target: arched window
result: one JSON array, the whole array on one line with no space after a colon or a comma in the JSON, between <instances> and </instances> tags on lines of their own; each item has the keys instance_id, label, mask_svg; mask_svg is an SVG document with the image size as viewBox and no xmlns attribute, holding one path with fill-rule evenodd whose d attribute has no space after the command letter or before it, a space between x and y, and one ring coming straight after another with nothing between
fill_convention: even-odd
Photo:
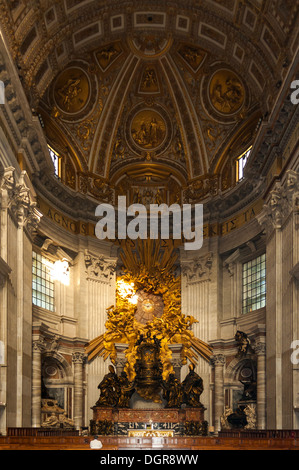
<instances>
[{"instance_id":1,"label":"arched window","mask_svg":"<svg viewBox=\"0 0 299 470\"><path fill-rule=\"evenodd\" d=\"M58 152L56 152L53 148L48 145L49 152L53 163L55 176L59 177L60 179L61 175L61 157Z\"/></svg>"},{"instance_id":2,"label":"arched window","mask_svg":"<svg viewBox=\"0 0 299 470\"><path fill-rule=\"evenodd\" d=\"M244 168L248 160L252 147L251 145L247 150L240 155L236 160L236 180L237 182L243 179L244 175Z\"/></svg>"}]
</instances>

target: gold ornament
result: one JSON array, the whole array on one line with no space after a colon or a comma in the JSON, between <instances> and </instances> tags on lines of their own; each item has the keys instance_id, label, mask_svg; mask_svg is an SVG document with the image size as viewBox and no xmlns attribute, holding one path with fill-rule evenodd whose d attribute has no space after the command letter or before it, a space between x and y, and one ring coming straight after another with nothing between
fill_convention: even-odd
<instances>
[{"instance_id":1,"label":"gold ornament","mask_svg":"<svg viewBox=\"0 0 299 470\"><path fill-rule=\"evenodd\" d=\"M208 360L212 354L212 349L208 344L196 338L191 330L192 326L196 321L192 316L181 314L181 281L180 276L175 274L176 268L175 263L177 256L172 246L161 247L160 240L137 240L133 247L127 242L123 240L121 257L124 267L124 274L118 278L116 292L116 305L107 308L106 332L88 343L86 350L89 361L100 354L105 359L109 358L114 364L117 358L115 343L124 343L128 345L126 352L127 363L124 370L127 375L129 382L133 382L136 376L135 366L137 357L138 339L142 335L150 339L159 341L163 380L168 380L169 374L173 373L172 360L172 354L169 345L177 343L182 345L182 363L186 364L188 360L195 365L199 355ZM141 303L147 315L138 315L138 304L139 294L142 299Z\"/></svg>"},{"instance_id":2,"label":"gold ornament","mask_svg":"<svg viewBox=\"0 0 299 470\"><path fill-rule=\"evenodd\" d=\"M76 67L75 67L64 70L58 77L55 84L54 95L57 106L64 112L72 114L81 111L86 104L89 98L90 90L89 81L87 76L83 70Z\"/></svg>"},{"instance_id":3,"label":"gold ornament","mask_svg":"<svg viewBox=\"0 0 299 470\"><path fill-rule=\"evenodd\" d=\"M227 70L220 70L214 74L211 80L209 88L210 99L212 104L215 109L221 113L226 114L231 114L235 113L240 109L244 102L245 94L244 87L239 78L234 72Z\"/></svg>"},{"instance_id":4,"label":"gold ornament","mask_svg":"<svg viewBox=\"0 0 299 470\"><path fill-rule=\"evenodd\" d=\"M155 111L146 109L137 113L133 119L131 125L131 136L134 142L140 147L146 149L152 149L156 148L160 146L164 140L166 136L166 125L164 120L160 114Z\"/></svg>"}]
</instances>

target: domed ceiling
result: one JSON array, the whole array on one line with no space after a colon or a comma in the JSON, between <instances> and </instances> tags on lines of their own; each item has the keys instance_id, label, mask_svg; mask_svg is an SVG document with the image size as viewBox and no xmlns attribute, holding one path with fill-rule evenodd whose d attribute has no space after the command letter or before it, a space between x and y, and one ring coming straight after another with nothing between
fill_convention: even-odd
<instances>
[{"instance_id":1,"label":"domed ceiling","mask_svg":"<svg viewBox=\"0 0 299 470\"><path fill-rule=\"evenodd\" d=\"M294 52L296 39L293 28L297 12L296 1L268 1L210 0L175 2L156 1L152 2L75 0L53 1L26 1L3 2L2 13L6 18L5 29L31 107L40 118L48 144L62 156L61 183L71 190L97 201L113 202L119 194L126 195L129 202L182 202L195 202L224 193L236 184L234 160L253 143L261 119L271 108ZM38 184L48 185L54 171L50 164L39 176Z\"/></svg>"}]
</instances>

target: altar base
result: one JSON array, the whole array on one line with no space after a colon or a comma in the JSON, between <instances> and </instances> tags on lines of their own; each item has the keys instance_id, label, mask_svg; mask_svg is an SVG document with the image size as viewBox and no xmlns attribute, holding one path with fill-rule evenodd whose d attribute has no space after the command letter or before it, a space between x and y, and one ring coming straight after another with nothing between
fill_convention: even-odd
<instances>
[{"instance_id":1,"label":"altar base","mask_svg":"<svg viewBox=\"0 0 299 470\"><path fill-rule=\"evenodd\" d=\"M204 416L205 407L197 408L182 408L178 409L166 408L157 410L153 409L127 409L107 408L92 406L93 414L93 419L90 424L92 434L98 434L104 423L111 423L110 430L113 426L113 433L116 435L132 435L132 432L143 432L162 431L170 432L171 435L184 435L186 429L190 423L195 424L199 430L202 424L202 431L204 436L205 425Z\"/></svg>"}]
</instances>

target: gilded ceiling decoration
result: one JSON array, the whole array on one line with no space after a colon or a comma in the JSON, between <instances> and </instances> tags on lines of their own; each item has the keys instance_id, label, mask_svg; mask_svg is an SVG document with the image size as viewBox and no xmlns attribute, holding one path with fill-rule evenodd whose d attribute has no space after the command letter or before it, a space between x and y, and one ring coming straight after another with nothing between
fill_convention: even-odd
<instances>
[{"instance_id":1,"label":"gilded ceiling decoration","mask_svg":"<svg viewBox=\"0 0 299 470\"><path fill-rule=\"evenodd\" d=\"M209 97L213 107L222 114L234 114L243 106L245 92L244 87L238 76L230 70L218 70L211 78L209 86Z\"/></svg>"},{"instance_id":2,"label":"gilded ceiling decoration","mask_svg":"<svg viewBox=\"0 0 299 470\"><path fill-rule=\"evenodd\" d=\"M115 201L118 194L127 194L129 203L134 200L174 202L195 202L218 197L236 185L234 159L253 143L261 118L269 112L291 63L298 39L295 27L298 13L298 2L268 2L233 0L203 0L199 2L188 0L182 6L175 2L145 2L79 0L43 1L2 1L0 6L3 29L6 36L31 108L41 117L46 140L62 157L60 181L72 190L96 201ZM54 170L48 161L48 178L43 178L44 184L49 184ZM54 179L51 185L59 183Z\"/></svg>"},{"instance_id":3,"label":"gilded ceiling decoration","mask_svg":"<svg viewBox=\"0 0 299 470\"><path fill-rule=\"evenodd\" d=\"M90 88L88 76L82 69L73 67L65 70L59 75L55 83L54 90L54 98L55 102L62 112L70 114L78 114L86 105L90 96Z\"/></svg>"}]
</instances>

